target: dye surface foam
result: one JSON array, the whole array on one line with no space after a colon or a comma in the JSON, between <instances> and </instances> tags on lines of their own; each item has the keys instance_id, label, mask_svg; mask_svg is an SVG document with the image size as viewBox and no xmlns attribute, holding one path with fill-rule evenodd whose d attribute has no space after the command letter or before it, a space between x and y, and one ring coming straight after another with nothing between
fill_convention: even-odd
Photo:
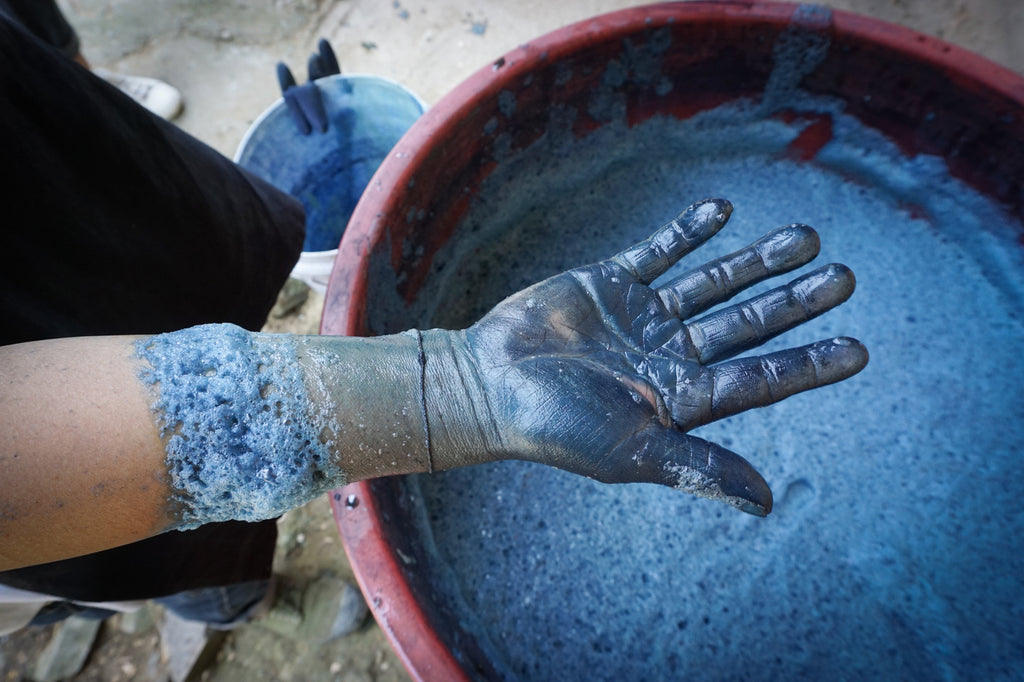
<instances>
[{"instance_id":1,"label":"dye surface foam","mask_svg":"<svg viewBox=\"0 0 1024 682\"><path fill-rule=\"evenodd\" d=\"M498 165L451 243L435 258L436 274L420 294L414 324L458 327L470 324L502 297L562 269L603 258L646 236L694 199L722 195L736 205L730 225L667 276L741 247L777 225L805 221L820 232L824 249L815 264L842 261L856 272L859 287L850 302L765 346L772 350L842 334L860 338L872 353L869 367L854 379L701 428L696 433L747 456L773 486L777 507L766 520L650 484L608 486L538 465L512 462L410 478L407 489L423 501L425 543L436 545L434 573L448 577L444 594L505 676L533 679L801 678L923 678L1000 676L1024 670L1024 463L1019 453L1024 433L1021 227L949 174L938 158L905 158L881 136L823 102L818 112L833 119L834 137L810 163L787 160L786 148L810 122L762 116L753 105L729 104L685 122L656 118L630 129L612 123L582 140L555 130Z\"/></svg>"}]
</instances>

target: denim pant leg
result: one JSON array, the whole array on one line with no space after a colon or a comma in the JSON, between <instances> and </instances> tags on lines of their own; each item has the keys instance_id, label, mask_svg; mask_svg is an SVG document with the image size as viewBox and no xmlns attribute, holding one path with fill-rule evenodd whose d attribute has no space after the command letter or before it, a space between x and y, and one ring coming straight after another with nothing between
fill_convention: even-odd
<instances>
[{"instance_id":1,"label":"denim pant leg","mask_svg":"<svg viewBox=\"0 0 1024 682\"><path fill-rule=\"evenodd\" d=\"M246 621L252 610L257 606L267 593L270 587L270 580L258 580L225 586L191 590L152 600L183 619L204 622L216 629L228 629Z\"/></svg>"},{"instance_id":2,"label":"denim pant leg","mask_svg":"<svg viewBox=\"0 0 1024 682\"><path fill-rule=\"evenodd\" d=\"M66 601L55 601L44 605L28 624L28 626L48 626L62 621L72 616L94 620L103 620L114 615L119 612L99 607L82 605Z\"/></svg>"}]
</instances>

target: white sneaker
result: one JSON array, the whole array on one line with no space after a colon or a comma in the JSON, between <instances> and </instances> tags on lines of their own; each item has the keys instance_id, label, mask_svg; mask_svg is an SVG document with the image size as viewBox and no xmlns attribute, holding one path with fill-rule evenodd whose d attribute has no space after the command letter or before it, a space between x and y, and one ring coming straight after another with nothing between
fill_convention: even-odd
<instances>
[{"instance_id":1,"label":"white sneaker","mask_svg":"<svg viewBox=\"0 0 1024 682\"><path fill-rule=\"evenodd\" d=\"M94 67L93 73L110 83L126 94L153 113L165 119L170 120L177 116L181 111L183 102L181 94L176 88L162 81L151 78L117 73Z\"/></svg>"}]
</instances>

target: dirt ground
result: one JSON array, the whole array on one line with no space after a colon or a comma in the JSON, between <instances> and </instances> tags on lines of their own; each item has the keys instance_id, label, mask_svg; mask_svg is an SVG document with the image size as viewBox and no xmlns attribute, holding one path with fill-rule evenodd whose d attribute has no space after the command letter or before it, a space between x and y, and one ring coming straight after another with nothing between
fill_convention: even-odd
<instances>
[{"instance_id":1,"label":"dirt ground","mask_svg":"<svg viewBox=\"0 0 1024 682\"><path fill-rule=\"evenodd\" d=\"M59 0L82 37L83 51L93 64L119 71L160 77L182 90L187 105L178 125L230 157L253 120L278 97L273 65L283 59L304 80L305 62L321 36L333 42L344 72L377 74L404 83L431 104L471 73L523 42L562 25L606 11L644 3L615 0L523 0L517 3L492 0L169 0ZM221 681L302 680L397 680L409 677L372 619L353 635L327 645L310 645L278 635L255 623L229 633L202 679ZM1024 72L1024 4L1018 0L838 0L824 4L881 18L935 35L978 52L1018 72ZM281 521L276 571L298 584L326 572L353 579L325 498L287 514ZM159 635L152 625L133 634L122 632L120 616L105 622L92 653L76 680L168 680L159 652ZM51 636L51 628L24 631L0 640L0 669L6 682L25 679L32 661ZM268 330L316 333L323 299L314 294L300 309L282 317L271 314Z\"/></svg>"}]
</instances>

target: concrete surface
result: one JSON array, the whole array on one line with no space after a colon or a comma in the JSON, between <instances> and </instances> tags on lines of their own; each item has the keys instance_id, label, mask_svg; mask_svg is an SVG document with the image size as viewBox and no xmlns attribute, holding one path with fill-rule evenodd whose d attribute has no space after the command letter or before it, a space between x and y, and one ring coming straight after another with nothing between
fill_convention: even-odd
<instances>
[{"instance_id":1,"label":"concrete surface","mask_svg":"<svg viewBox=\"0 0 1024 682\"><path fill-rule=\"evenodd\" d=\"M645 3L616 0L582 0L501 2L497 0L333 0L59 0L82 37L83 51L93 64L119 71L162 78L181 88L187 105L178 125L230 157L253 119L278 97L273 65L283 59L304 79L306 59L321 36L331 39L345 73L372 73L402 82L431 104L466 77L514 47L554 28L598 13ZM211 680L398 680L408 678L380 630L372 622L346 638L321 645L298 642L257 626L246 626L229 634L212 666L198 677ZM1024 73L1024 4L1016 0L838 0L824 4L906 25L972 49L1016 71ZM325 500L317 500L283 518L276 570L296 581L311 580L327 571L344 578L352 578ZM159 637L154 626L120 628L110 621L102 629L85 666L74 680L168 680L168 669L159 656ZM54 628L27 630L0 640L0 667L5 681L24 680L54 632ZM268 329L309 333L316 331L322 299L314 295L298 311L269 320Z\"/></svg>"}]
</instances>

